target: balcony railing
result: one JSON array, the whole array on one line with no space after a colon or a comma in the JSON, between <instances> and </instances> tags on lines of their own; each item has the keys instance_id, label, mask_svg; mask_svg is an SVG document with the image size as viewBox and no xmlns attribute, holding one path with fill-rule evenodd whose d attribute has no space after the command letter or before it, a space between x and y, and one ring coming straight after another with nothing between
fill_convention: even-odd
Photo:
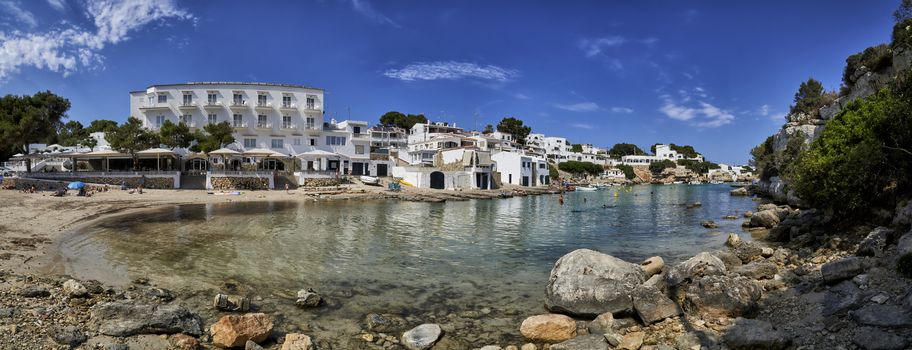
<instances>
[{"instance_id":1,"label":"balcony railing","mask_svg":"<svg viewBox=\"0 0 912 350\"><path fill-rule=\"evenodd\" d=\"M197 106L196 102L192 101L184 101L178 106L181 108L194 108Z\"/></svg>"},{"instance_id":2,"label":"balcony railing","mask_svg":"<svg viewBox=\"0 0 912 350\"><path fill-rule=\"evenodd\" d=\"M207 108L213 108L222 107L222 106L221 102L217 101L207 101L206 105L204 106Z\"/></svg>"},{"instance_id":3,"label":"balcony railing","mask_svg":"<svg viewBox=\"0 0 912 350\"><path fill-rule=\"evenodd\" d=\"M283 109L297 109L296 104L292 103L283 103L281 107Z\"/></svg>"},{"instance_id":4,"label":"balcony railing","mask_svg":"<svg viewBox=\"0 0 912 350\"><path fill-rule=\"evenodd\" d=\"M232 107L247 107L247 101L245 100L233 100L231 104Z\"/></svg>"},{"instance_id":5,"label":"balcony railing","mask_svg":"<svg viewBox=\"0 0 912 350\"><path fill-rule=\"evenodd\" d=\"M272 127L272 123L264 122L258 122L256 126L256 128L261 129L271 129Z\"/></svg>"},{"instance_id":6,"label":"balcony railing","mask_svg":"<svg viewBox=\"0 0 912 350\"><path fill-rule=\"evenodd\" d=\"M283 123L281 127L284 130L290 130L295 129L298 127L294 124L287 123Z\"/></svg>"},{"instance_id":7,"label":"balcony railing","mask_svg":"<svg viewBox=\"0 0 912 350\"><path fill-rule=\"evenodd\" d=\"M267 108L272 108L272 104L269 102L257 102L256 108L264 108L269 109Z\"/></svg>"},{"instance_id":8,"label":"balcony railing","mask_svg":"<svg viewBox=\"0 0 912 350\"><path fill-rule=\"evenodd\" d=\"M314 111L319 110L319 106L318 106L314 104L306 104L305 107L305 109L309 110L313 110Z\"/></svg>"},{"instance_id":9,"label":"balcony railing","mask_svg":"<svg viewBox=\"0 0 912 350\"><path fill-rule=\"evenodd\" d=\"M249 125L245 122L235 122L231 125L235 128L245 128Z\"/></svg>"},{"instance_id":10,"label":"balcony railing","mask_svg":"<svg viewBox=\"0 0 912 350\"><path fill-rule=\"evenodd\" d=\"M170 105L167 103L144 103L144 104L140 106L140 109L150 110L154 110L169 109Z\"/></svg>"}]
</instances>

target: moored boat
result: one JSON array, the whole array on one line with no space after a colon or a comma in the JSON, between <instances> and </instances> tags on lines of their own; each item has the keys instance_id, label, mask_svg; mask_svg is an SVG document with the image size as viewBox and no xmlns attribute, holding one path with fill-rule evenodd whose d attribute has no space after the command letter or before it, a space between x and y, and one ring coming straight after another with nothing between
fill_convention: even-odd
<instances>
[{"instance_id":1,"label":"moored boat","mask_svg":"<svg viewBox=\"0 0 912 350\"><path fill-rule=\"evenodd\" d=\"M360 176L360 181L366 185L379 185L379 180L377 177L367 176Z\"/></svg>"}]
</instances>

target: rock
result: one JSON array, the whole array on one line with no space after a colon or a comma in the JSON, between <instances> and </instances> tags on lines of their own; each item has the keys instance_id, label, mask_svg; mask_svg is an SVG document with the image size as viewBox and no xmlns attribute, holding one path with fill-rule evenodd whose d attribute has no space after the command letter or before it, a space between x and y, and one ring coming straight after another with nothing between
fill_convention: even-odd
<instances>
[{"instance_id":1,"label":"rock","mask_svg":"<svg viewBox=\"0 0 912 350\"><path fill-rule=\"evenodd\" d=\"M75 298L84 297L88 295L88 291L87 288L77 281L72 279L65 281L62 286L64 294L70 297Z\"/></svg>"},{"instance_id":2,"label":"rock","mask_svg":"<svg viewBox=\"0 0 912 350\"><path fill-rule=\"evenodd\" d=\"M315 345L310 337L306 335L298 333L290 333L285 336L284 341L282 345L281 350L311 350L315 349Z\"/></svg>"},{"instance_id":3,"label":"rock","mask_svg":"<svg viewBox=\"0 0 912 350\"><path fill-rule=\"evenodd\" d=\"M852 339L853 343L862 349L871 350L898 350L907 349L908 342L904 338L873 327L861 327L855 330L855 335Z\"/></svg>"},{"instance_id":4,"label":"rock","mask_svg":"<svg viewBox=\"0 0 912 350\"><path fill-rule=\"evenodd\" d=\"M773 256L775 254L775 250L773 248L767 247L762 247L761 250L760 256L765 258L769 258Z\"/></svg>"},{"instance_id":5,"label":"rock","mask_svg":"<svg viewBox=\"0 0 912 350\"><path fill-rule=\"evenodd\" d=\"M870 279L868 274L860 274L851 279L856 285L860 287L866 286L870 283L869 282Z\"/></svg>"},{"instance_id":6,"label":"rock","mask_svg":"<svg viewBox=\"0 0 912 350\"><path fill-rule=\"evenodd\" d=\"M863 300L862 291L853 283L848 281L844 281L832 287L824 294L822 315L827 316L841 314L860 307Z\"/></svg>"},{"instance_id":7,"label":"rock","mask_svg":"<svg viewBox=\"0 0 912 350\"><path fill-rule=\"evenodd\" d=\"M740 238L741 237L736 234L732 233L729 233L725 244L730 247L736 247L740 245L742 243Z\"/></svg>"},{"instance_id":8,"label":"rock","mask_svg":"<svg viewBox=\"0 0 912 350\"><path fill-rule=\"evenodd\" d=\"M750 227L759 227L772 228L778 224L783 219L780 215L780 212L777 210L763 210L753 214L750 219Z\"/></svg>"},{"instance_id":9,"label":"rock","mask_svg":"<svg viewBox=\"0 0 912 350\"><path fill-rule=\"evenodd\" d=\"M895 328L912 326L912 315L901 308L894 305L869 304L851 313L854 320L859 323L865 325L874 326Z\"/></svg>"},{"instance_id":10,"label":"rock","mask_svg":"<svg viewBox=\"0 0 912 350\"><path fill-rule=\"evenodd\" d=\"M576 322L568 316L556 314L544 314L528 317L522 323L520 329L520 333L526 338L533 341L539 341L551 343L561 342L573 338L577 333L577 329Z\"/></svg>"},{"instance_id":11,"label":"rock","mask_svg":"<svg viewBox=\"0 0 912 350\"><path fill-rule=\"evenodd\" d=\"M703 220L705 221L701 221L701 226L703 226L705 228L716 228L719 226L712 220Z\"/></svg>"},{"instance_id":12,"label":"rock","mask_svg":"<svg viewBox=\"0 0 912 350\"><path fill-rule=\"evenodd\" d=\"M680 315L681 311L677 304L657 289L640 286L633 293L633 297L634 309L641 320L647 325L675 316Z\"/></svg>"},{"instance_id":13,"label":"rock","mask_svg":"<svg viewBox=\"0 0 912 350\"><path fill-rule=\"evenodd\" d=\"M687 309L696 311L703 315L716 316L736 317L752 314L755 310L762 293L762 287L756 282L745 277L717 276L706 276L687 286L685 294L685 305Z\"/></svg>"},{"instance_id":14,"label":"rock","mask_svg":"<svg viewBox=\"0 0 912 350\"><path fill-rule=\"evenodd\" d=\"M746 196L749 194L747 188L743 187L735 189L734 189L730 191L730 195L733 196Z\"/></svg>"},{"instance_id":15,"label":"rock","mask_svg":"<svg viewBox=\"0 0 912 350\"><path fill-rule=\"evenodd\" d=\"M871 302L872 301L879 304L884 304L889 298L887 295L883 294L879 294L871 298Z\"/></svg>"},{"instance_id":16,"label":"rock","mask_svg":"<svg viewBox=\"0 0 912 350\"><path fill-rule=\"evenodd\" d=\"M308 289L304 290L300 290L296 293L298 298L295 303L298 306L303 308L316 307L321 305L324 303L324 299L312 289Z\"/></svg>"},{"instance_id":17,"label":"rock","mask_svg":"<svg viewBox=\"0 0 912 350\"><path fill-rule=\"evenodd\" d=\"M632 309L632 301L628 292L645 281L645 273L639 266L605 254L586 249L579 249L565 255L558 260L551 272L546 290L546 307L553 312L558 312L590 317L607 312L616 313Z\"/></svg>"},{"instance_id":18,"label":"rock","mask_svg":"<svg viewBox=\"0 0 912 350\"><path fill-rule=\"evenodd\" d=\"M902 203L898 204L892 222L893 226L905 228L909 227L912 223L912 200Z\"/></svg>"},{"instance_id":19,"label":"rock","mask_svg":"<svg viewBox=\"0 0 912 350\"><path fill-rule=\"evenodd\" d=\"M77 327L71 326L52 326L48 328L48 334L51 339L58 344L67 346L73 348L83 343L87 340L87 336L80 331Z\"/></svg>"},{"instance_id":20,"label":"rock","mask_svg":"<svg viewBox=\"0 0 912 350\"><path fill-rule=\"evenodd\" d=\"M250 303L249 298L237 295L217 294L213 301L213 307L219 310L226 311L244 312L248 311L250 307Z\"/></svg>"},{"instance_id":21,"label":"rock","mask_svg":"<svg viewBox=\"0 0 912 350\"><path fill-rule=\"evenodd\" d=\"M663 292L667 292L667 286L666 279L667 277L665 273L660 273L650 277L647 281L642 284L642 286L653 288Z\"/></svg>"},{"instance_id":22,"label":"rock","mask_svg":"<svg viewBox=\"0 0 912 350\"><path fill-rule=\"evenodd\" d=\"M590 334L605 334L613 331L614 327L614 320L613 316L609 311L598 316L588 324L588 330Z\"/></svg>"},{"instance_id":23,"label":"rock","mask_svg":"<svg viewBox=\"0 0 912 350\"><path fill-rule=\"evenodd\" d=\"M407 322L405 319L400 316L391 314L381 314L371 313L366 316L365 320L366 328L371 331L378 332L390 332L402 329L406 326Z\"/></svg>"},{"instance_id":24,"label":"rock","mask_svg":"<svg viewBox=\"0 0 912 350\"><path fill-rule=\"evenodd\" d=\"M17 294L20 296L28 298L42 298L49 297L50 293L47 289L42 287L29 285L19 290Z\"/></svg>"},{"instance_id":25,"label":"rock","mask_svg":"<svg viewBox=\"0 0 912 350\"><path fill-rule=\"evenodd\" d=\"M245 344L244 346L245 350L264 350L264 348L258 344L250 340L248 340Z\"/></svg>"},{"instance_id":26,"label":"rock","mask_svg":"<svg viewBox=\"0 0 912 350\"><path fill-rule=\"evenodd\" d=\"M406 349L413 350L423 350L428 349L435 344L442 334L442 331L439 325L435 324L422 324L402 334L401 339L401 343Z\"/></svg>"},{"instance_id":27,"label":"rock","mask_svg":"<svg viewBox=\"0 0 912 350\"><path fill-rule=\"evenodd\" d=\"M711 253L712 255L716 257L722 261L726 269L726 271L730 271L738 266L742 265L742 261L738 256L731 252L726 250L719 250Z\"/></svg>"},{"instance_id":28,"label":"rock","mask_svg":"<svg viewBox=\"0 0 912 350\"><path fill-rule=\"evenodd\" d=\"M732 272L735 274L740 275L754 279L769 279L774 277L778 271L777 264L766 261L755 261L735 268Z\"/></svg>"},{"instance_id":29,"label":"rock","mask_svg":"<svg viewBox=\"0 0 912 350\"><path fill-rule=\"evenodd\" d=\"M502 350L504 349L499 346L491 345L487 345L482 347L478 350Z\"/></svg>"},{"instance_id":30,"label":"rock","mask_svg":"<svg viewBox=\"0 0 912 350\"><path fill-rule=\"evenodd\" d=\"M251 313L242 315L225 315L209 328L212 336L212 343L223 348L243 346L248 340L258 343L263 341L271 334L273 327L273 323L267 315L262 313Z\"/></svg>"},{"instance_id":31,"label":"rock","mask_svg":"<svg viewBox=\"0 0 912 350\"><path fill-rule=\"evenodd\" d=\"M849 257L827 263L821 266L821 272L825 283L833 283L852 278L864 271L864 265L862 259L855 257Z\"/></svg>"},{"instance_id":32,"label":"rock","mask_svg":"<svg viewBox=\"0 0 912 350\"><path fill-rule=\"evenodd\" d=\"M900 301L901 305L909 311L912 312L912 289L910 289L906 294Z\"/></svg>"},{"instance_id":33,"label":"rock","mask_svg":"<svg viewBox=\"0 0 912 350\"><path fill-rule=\"evenodd\" d=\"M652 276L661 272L665 265L664 261L660 256L655 256L647 259L643 261L640 265L643 270L646 274L647 278L648 277Z\"/></svg>"},{"instance_id":34,"label":"rock","mask_svg":"<svg viewBox=\"0 0 912 350\"><path fill-rule=\"evenodd\" d=\"M753 212L749 210L743 213L743 217L745 218L749 218L753 216Z\"/></svg>"},{"instance_id":35,"label":"rock","mask_svg":"<svg viewBox=\"0 0 912 350\"><path fill-rule=\"evenodd\" d=\"M739 318L735 320L734 324L722 337L723 343L730 348L734 350L742 350L767 349L771 350L787 348L791 342L790 336L784 332L774 329L770 323L764 321L758 320Z\"/></svg>"},{"instance_id":36,"label":"rock","mask_svg":"<svg viewBox=\"0 0 912 350\"><path fill-rule=\"evenodd\" d=\"M707 252L701 252L695 256L679 264L669 271L668 275L666 280L670 286L675 286L686 281L709 275L721 275L726 273L726 269L724 263L718 258Z\"/></svg>"},{"instance_id":37,"label":"rock","mask_svg":"<svg viewBox=\"0 0 912 350\"><path fill-rule=\"evenodd\" d=\"M173 349L178 350L197 350L200 345L199 340L191 336L183 334L176 334L170 337L169 341Z\"/></svg>"},{"instance_id":38,"label":"rock","mask_svg":"<svg viewBox=\"0 0 912 350\"><path fill-rule=\"evenodd\" d=\"M521 346L520 350L538 350L538 349L536 345L532 343L527 343Z\"/></svg>"},{"instance_id":39,"label":"rock","mask_svg":"<svg viewBox=\"0 0 912 350\"><path fill-rule=\"evenodd\" d=\"M739 217L735 215L725 215L724 217L723 215L723 219L728 220L737 220Z\"/></svg>"},{"instance_id":40,"label":"rock","mask_svg":"<svg viewBox=\"0 0 912 350\"><path fill-rule=\"evenodd\" d=\"M679 335L675 337L675 344L677 349L682 350L701 349L701 340L696 334L692 333L685 333Z\"/></svg>"},{"instance_id":41,"label":"rock","mask_svg":"<svg viewBox=\"0 0 912 350\"><path fill-rule=\"evenodd\" d=\"M139 334L167 334L182 333L194 335L202 334L200 317L186 308L176 305L164 305L136 303L124 300L98 304L91 309L91 324L102 334L123 337Z\"/></svg>"},{"instance_id":42,"label":"rock","mask_svg":"<svg viewBox=\"0 0 912 350\"><path fill-rule=\"evenodd\" d=\"M856 251L856 256L871 256L882 257L888 241L893 234L893 230L885 227L877 227L868 234L860 243Z\"/></svg>"},{"instance_id":43,"label":"rock","mask_svg":"<svg viewBox=\"0 0 912 350\"><path fill-rule=\"evenodd\" d=\"M608 343L604 336L600 334L591 334L577 337L557 344L551 345L550 350L597 350L601 349L608 350Z\"/></svg>"},{"instance_id":44,"label":"rock","mask_svg":"<svg viewBox=\"0 0 912 350\"><path fill-rule=\"evenodd\" d=\"M760 244L753 242L741 242L743 243L731 249L733 254L734 254L744 263L748 263L752 261L758 257L762 256L763 248Z\"/></svg>"},{"instance_id":45,"label":"rock","mask_svg":"<svg viewBox=\"0 0 912 350\"><path fill-rule=\"evenodd\" d=\"M897 247L896 251L898 256L901 256L912 253L912 230L902 236L897 243Z\"/></svg>"},{"instance_id":46,"label":"rock","mask_svg":"<svg viewBox=\"0 0 912 350\"><path fill-rule=\"evenodd\" d=\"M636 332L630 332L624 335L621 339L617 347L624 350L638 350L642 346L645 336L645 332L640 331Z\"/></svg>"}]
</instances>

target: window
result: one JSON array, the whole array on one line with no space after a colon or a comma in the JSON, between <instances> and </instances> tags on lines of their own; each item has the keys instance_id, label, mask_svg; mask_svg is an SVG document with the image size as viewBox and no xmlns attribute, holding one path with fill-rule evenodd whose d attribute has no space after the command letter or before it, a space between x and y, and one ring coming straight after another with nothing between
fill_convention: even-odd
<instances>
[{"instance_id":1,"label":"window","mask_svg":"<svg viewBox=\"0 0 912 350\"><path fill-rule=\"evenodd\" d=\"M354 126L353 129L353 133L356 134L360 134L361 132L361 127L359 126Z\"/></svg>"},{"instance_id":2,"label":"window","mask_svg":"<svg viewBox=\"0 0 912 350\"><path fill-rule=\"evenodd\" d=\"M311 117L307 117L306 120L306 125L308 129L312 129L315 128L315 118Z\"/></svg>"},{"instance_id":3,"label":"window","mask_svg":"<svg viewBox=\"0 0 912 350\"><path fill-rule=\"evenodd\" d=\"M345 144L345 137L335 136L326 136L326 144L329 145L339 145L344 146Z\"/></svg>"},{"instance_id":4,"label":"window","mask_svg":"<svg viewBox=\"0 0 912 350\"><path fill-rule=\"evenodd\" d=\"M258 106L266 106L267 104L267 96L264 94L258 94Z\"/></svg>"},{"instance_id":5,"label":"window","mask_svg":"<svg viewBox=\"0 0 912 350\"><path fill-rule=\"evenodd\" d=\"M302 145L301 144L301 139L299 138L294 138L293 141L293 145L298 146Z\"/></svg>"},{"instance_id":6,"label":"window","mask_svg":"<svg viewBox=\"0 0 912 350\"><path fill-rule=\"evenodd\" d=\"M363 154L365 153L365 149L363 145L356 145L355 148L355 154Z\"/></svg>"},{"instance_id":7,"label":"window","mask_svg":"<svg viewBox=\"0 0 912 350\"><path fill-rule=\"evenodd\" d=\"M315 98L310 96L308 96L306 100L306 103L307 109L315 109Z\"/></svg>"},{"instance_id":8,"label":"window","mask_svg":"<svg viewBox=\"0 0 912 350\"><path fill-rule=\"evenodd\" d=\"M311 138L309 142L310 144L310 146L316 146L316 140L315 138Z\"/></svg>"},{"instance_id":9,"label":"window","mask_svg":"<svg viewBox=\"0 0 912 350\"><path fill-rule=\"evenodd\" d=\"M267 122L268 117L265 115L258 115L258 118L257 127L262 128L266 128L268 123Z\"/></svg>"},{"instance_id":10,"label":"window","mask_svg":"<svg viewBox=\"0 0 912 350\"><path fill-rule=\"evenodd\" d=\"M190 124L191 126L192 116L193 115L187 114L180 116L180 123L182 123L189 126Z\"/></svg>"},{"instance_id":11,"label":"window","mask_svg":"<svg viewBox=\"0 0 912 350\"><path fill-rule=\"evenodd\" d=\"M244 141L244 147L247 148L256 148L256 139L254 138L245 138Z\"/></svg>"},{"instance_id":12,"label":"window","mask_svg":"<svg viewBox=\"0 0 912 350\"><path fill-rule=\"evenodd\" d=\"M288 95L283 95L283 107L288 108L290 108L292 105L292 97Z\"/></svg>"},{"instance_id":13,"label":"window","mask_svg":"<svg viewBox=\"0 0 912 350\"><path fill-rule=\"evenodd\" d=\"M207 119L208 124L216 124L217 122L217 115L215 114L208 114Z\"/></svg>"},{"instance_id":14,"label":"window","mask_svg":"<svg viewBox=\"0 0 912 350\"><path fill-rule=\"evenodd\" d=\"M207 96L207 102L209 105L213 105L217 104L217 94L212 92L209 92Z\"/></svg>"},{"instance_id":15,"label":"window","mask_svg":"<svg viewBox=\"0 0 912 350\"><path fill-rule=\"evenodd\" d=\"M234 93L233 96L233 104L236 105L243 105L244 103L243 97L242 94L238 93Z\"/></svg>"},{"instance_id":16,"label":"window","mask_svg":"<svg viewBox=\"0 0 912 350\"><path fill-rule=\"evenodd\" d=\"M282 128L285 129L291 129L292 127L292 120L290 116L283 116L282 119Z\"/></svg>"},{"instance_id":17,"label":"window","mask_svg":"<svg viewBox=\"0 0 912 350\"><path fill-rule=\"evenodd\" d=\"M284 148L284 140L282 139L272 139L271 142L271 147L274 149L279 149Z\"/></svg>"},{"instance_id":18,"label":"window","mask_svg":"<svg viewBox=\"0 0 912 350\"><path fill-rule=\"evenodd\" d=\"M161 93L162 94L158 94L158 103L167 103L167 94Z\"/></svg>"},{"instance_id":19,"label":"window","mask_svg":"<svg viewBox=\"0 0 912 350\"><path fill-rule=\"evenodd\" d=\"M184 93L183 96L183 100L182 104L185 106L189 106L192 105L193 101L193 97L191 93Z\"/></svg>"},{"instance_id":20,"label":"window","mask_svg":"<svg viewBox=\"0 0 912 350\"><path fill-rule=\"evenodd\" d=\"M233 117L233 126L236 127L243 127L243 118L241 114L234 114Z\"/></svg>"},{"instance_id":21,"label":"window","mask_svg":"<svg viewBox=\"0 0 912 350\"><path fill-rule=\"evenodd\" d=\"M165 118L163 115L159 115L157 116L156 117L156 127L161 127L165 120Z\"/></svg>"}]
</instances>

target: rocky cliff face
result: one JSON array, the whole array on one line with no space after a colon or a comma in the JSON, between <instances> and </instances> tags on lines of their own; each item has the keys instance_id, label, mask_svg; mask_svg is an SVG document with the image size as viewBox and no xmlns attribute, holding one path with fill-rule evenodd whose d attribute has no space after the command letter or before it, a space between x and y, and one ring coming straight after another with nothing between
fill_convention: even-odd
<instances>
[{"instance_id":1,"label":"rocky cliff face","mask_svg":"<svg viewBox=\"0 0 912 350\"><path fill-rule=\"evenodd\" d=\"M893 51L892 65L875 72L864 66L859 67L848 78L853 85L833 102L819 109L818 116L813 116L803 113L794 113L786 116L787 123L773 136L773 150L778 153L784 151L791 137L802 137L807 145L819 136L828 121L835 116L849 103L857 99L868 97L885 87L896 78L897 73L912 69L912 49L904 48L898 48ZM757 185L757 189L777 201L797 206L802 206L801 200L793 192L788 189L787 181L779 177L773 177L768 180L761 180Z\"/></svg>"}]
</instances>

